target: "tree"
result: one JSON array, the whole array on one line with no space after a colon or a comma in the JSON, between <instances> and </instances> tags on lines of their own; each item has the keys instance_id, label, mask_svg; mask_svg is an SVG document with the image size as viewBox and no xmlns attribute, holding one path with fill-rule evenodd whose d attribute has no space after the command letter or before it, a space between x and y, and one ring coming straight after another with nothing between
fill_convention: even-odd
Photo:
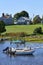
<instances>
[{"instance_id":1,"label":"tree","mask_svg":"<svg viewBox=\"0 0 43 65\"><path fill-rule=\"evenodd\" d=\"M18 19L20 15L20 13L16 13L14 16L14 18Z\"/></svg>"},{"instance_id":2,"label":"tree","mask_svg":"<svg viewBox=\"0 0 43 65\"><path fill-rule=\"evenodd\" d=\"M6 31L5 27L5 23L2 21L0 21L0 33L2 33Z\"/></svg>"},{"instance_id":3,"label":"tree","mask_svg":"<svg viewBox=\"0 0 43 65\"><path fill-rule=\"evenodd\" d=\"M28 12L24 11L23 11L19 13L21 14L20 15L24 17L28 17L29 19L29 15Z\"/></svg>"},{"instance_id":4,"label":"tree","mask_svg":"<svg viewBox=\"0 0 43 65\"><path fill-rule=\"evenodd\" d=\"M41 23L41 19L39 15L37 15L33 18L33 22L34 24Z\"/></svg>"},{"instance_id":5,"label":"tree","mask_svg":"<svg viewBox=\"0 0 43 65\"><path fill-rule=\"evenodd\" d=\"M14 15L14 21L16 21L21 17L28 17L29 19L29 14L25 11L21 11L23 12L17 13Z\"/></svg>"}]
</instances>

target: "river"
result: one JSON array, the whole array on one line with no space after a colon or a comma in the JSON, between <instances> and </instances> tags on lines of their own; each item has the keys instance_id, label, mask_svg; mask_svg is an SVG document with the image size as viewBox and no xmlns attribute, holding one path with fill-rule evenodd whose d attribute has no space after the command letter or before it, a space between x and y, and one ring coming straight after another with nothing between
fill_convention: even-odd
<instances>
[{"instance_id":1,"label":"river","mask_svg":"<svg viewBox=\"0 0 43 65\"><path fill-rule=\"evenodd\" d=\"M4 49L8 46L16 48L15 47L19 46L15 44L14 45L14 40L11 44L10 41L2 41L4 42L0 42L0 65L43 65L43 49L42 48L36 49L35 48L35 53L34 51L33 55L30 55L26 56L28 55L24 56L13 56L3 53L3 49ZM43 46L43 43L38 43L26 42L26 46L30 47L30 45L33 49L34 48L38 47ZM22 45L19 45L20 48L23 48L24 47L23 43Z\"/></svg>"}]
</instances>

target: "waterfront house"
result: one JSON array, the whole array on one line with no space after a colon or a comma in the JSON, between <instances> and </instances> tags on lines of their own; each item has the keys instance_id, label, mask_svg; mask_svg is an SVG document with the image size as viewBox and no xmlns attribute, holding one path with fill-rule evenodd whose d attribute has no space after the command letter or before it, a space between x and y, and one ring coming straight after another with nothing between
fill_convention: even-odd
<instances>
[{"instance_id":1,"label":"waterfront house","mask_svg":"<svg viewBox=\"0 0 43 65\"><path fill-rule=\"evenodd\" d=\"M32 21L27 17L21 17L16 21L15 20L14 24L17 23L15 24L23 25L27 25L31 23L30 21Z\"/></svg>"},{"instance_id":2,"label":"waterfront house","mask_svg":"<svg viewBox=\"0 0 43 65\"><path fill-rule=\"evenodd\" d=\"M5 16L4 12L0 18L0 21L4 21L5 25L9 25L13 24L13 19L11 15L6 14Z\"/></svg>"}]
</instances>

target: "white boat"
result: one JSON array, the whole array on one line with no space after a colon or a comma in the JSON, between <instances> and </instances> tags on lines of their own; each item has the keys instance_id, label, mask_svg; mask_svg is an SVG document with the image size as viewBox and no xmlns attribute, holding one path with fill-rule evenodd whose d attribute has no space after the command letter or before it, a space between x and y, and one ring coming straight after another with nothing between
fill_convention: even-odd
<instances>
[{"instance_id":1,"label":"white boat","mask_svg":"<svg viewBox=\"0 0 43 65\"><path fill-rule=\"evenodd\" d=\"M3 52L11 54L22 55L30 55L34 53L36 51L34 49L30 49L26 48L20 49L9 47L7 47L7 48L3 50Z\"/></svg>"},{"instance_id":2,"label":"white boat","mask_svg":"<svg viewBox=\"0 0 43 65\"><path fill-rule=\"evenodd\" d=\"M16 49L15 55L16 54L21 55L19 54L24 55L22 54L26 55L30 55L34 53L36 51L32 49L31 50L29 49Z\"/></svg>"}]
</instances>

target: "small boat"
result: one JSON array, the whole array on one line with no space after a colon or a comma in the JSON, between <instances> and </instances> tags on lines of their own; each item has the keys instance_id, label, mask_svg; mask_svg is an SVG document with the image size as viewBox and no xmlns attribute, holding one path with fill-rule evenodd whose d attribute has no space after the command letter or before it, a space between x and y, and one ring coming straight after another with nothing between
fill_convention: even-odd
<instances>
[{"instance_id":1,"label":"small boat","mask_svg":"<svg viewBox=\"0 0 43 65\"><path fill-rule=\"evenodd\" d=\"M20 55L32 55L35 51L36 50L29 48L31 49L26 48L20 49L9 47L8 47L4 49L3 52L11 54Z\"/></svg>"}]
</instances>

